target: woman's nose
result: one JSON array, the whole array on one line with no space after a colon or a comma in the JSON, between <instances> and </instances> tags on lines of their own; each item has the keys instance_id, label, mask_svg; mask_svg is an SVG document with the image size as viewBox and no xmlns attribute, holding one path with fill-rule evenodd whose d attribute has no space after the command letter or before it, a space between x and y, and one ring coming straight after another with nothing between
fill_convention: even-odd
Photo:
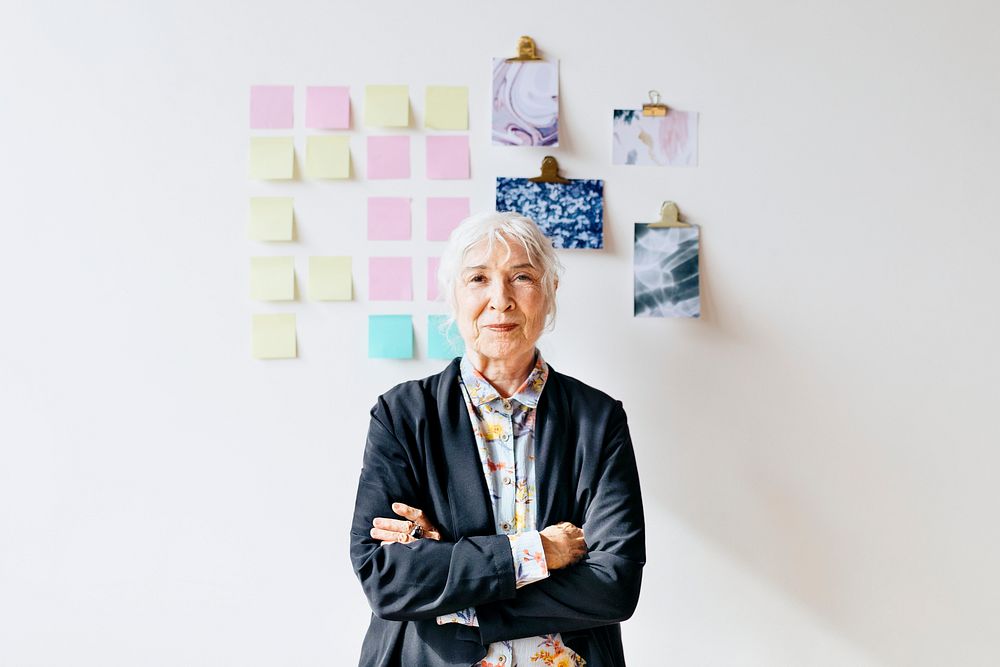
<instances>
[{"instance_id":1,"label":"woman's nose","mask_svg":"<svg viewBox=\"0 0 1000 667\"><path fill-rule=\"evenodd\" d=\"M493 285L490 294L490 308L502 312L511 309L514 305L509 291L509 287L505 281L496 281Z\"/></svg>"}]
</instances>

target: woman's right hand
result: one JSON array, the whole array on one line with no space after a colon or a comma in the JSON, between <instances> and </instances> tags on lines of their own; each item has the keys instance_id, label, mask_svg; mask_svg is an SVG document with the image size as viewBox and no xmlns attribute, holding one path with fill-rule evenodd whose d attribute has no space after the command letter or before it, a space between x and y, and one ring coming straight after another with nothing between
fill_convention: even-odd
<instances>
[{"instance_id":1,"label":"woman's right hand","mask_svg":"<svg viewBox=\"0 0 1000 667\"><path fill-rule=\"evenodd\" d=\"M568 522L561 522L546 528L540 532L541 540L548 570L555 570L567 567L576 563L587 553L588 548L584 538L584 531Z\"/></svg>"}]
</instances>

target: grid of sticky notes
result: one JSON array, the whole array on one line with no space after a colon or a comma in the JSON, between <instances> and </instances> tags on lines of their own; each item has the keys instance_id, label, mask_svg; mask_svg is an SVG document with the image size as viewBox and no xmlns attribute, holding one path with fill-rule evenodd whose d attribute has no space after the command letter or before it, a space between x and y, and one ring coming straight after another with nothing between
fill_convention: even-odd
<instances>
[{"instance_id":1,"label":"grid of sticky notes","mask_svg":"<svg viewBox=\"0 0 1000 667\"><path fill-rule=\"evenodd\" d=\"M425 240L433 242L446 242L455 227L470 214L470 199L466 190L455 184L444 184L434 189L455 190L447 195L414 199L405 190L367 198L368 298L371 303L389 302L396 306L421 300L442 306L438 285L439 253L426 256L399 253L399 242L415 241L415 218L424 220ZM424 177L432 181L467 181L470 177L470 160L467 87L431 85L425 89L424 124L428 131L424 137ZM372 85L365 88L364 125L380 133L366 136L366 178L374 180L412 180L411 142L415 136L397 131L411 126L408 86ZM368 315L368 357L380 359L414 359L414 314L380 313ZM426 317L427 357L449 359L462 353L464 346L453 324L443 314L431 314ZM418 295L414 288L417 271L426 275L426 292Z\"/></svg>"},{"instance_id":2,"label":"grid of sticky notes","mask_svg":"<svg viewBox=\"0 0 1000 667\"><path fill-rule=\"evenodd\" d=\"M432 85L425 88L424 133L413 132L409 85L365 85L361 102L364 137L353 136L351 95L349 86L306 86L298 100L305 103L304 118L305 136L296 136L296 88L291 85L254 85L250 89L249 175L256 191L250 196L248 238L266 248L282 248L275 253L254 252L249 265L249 294L252 301L282 311L252 315L251 356L261 359L297 358L296 314L283 311L297 307L303 286L310 302L366 301L383 310L411 310L405 305L424 300L436 309L444 307L438 287L439 251L416 253L405 245L421 239L444 246L454 228L471 213L470 196L461 183L470 179L468 87ZM294 192L300 180L332 182L347 180L386 181L366 197L366 219L356 222L366 225L367 254L361 257L341 247L332 252L289 254L287 248L298 248ZM367 315L369 359L414 359L414 313L381 312ZM451 359L465 348L454 325L444 314L426 315L427 358ZM445 181L434 189L443 196L411 197L415 173L431 181ZM357 295L352 270L367 270L367 290ZM413 142L422 140L423 169L413 169ZM296 261L308 271L304 286L296 281ZM363 168L355 169L352 150L363 150ZM414 275L424 273L426 290L415 291ZM335 206L345 195L339 190Z\"/></svg>"}]
</instances>

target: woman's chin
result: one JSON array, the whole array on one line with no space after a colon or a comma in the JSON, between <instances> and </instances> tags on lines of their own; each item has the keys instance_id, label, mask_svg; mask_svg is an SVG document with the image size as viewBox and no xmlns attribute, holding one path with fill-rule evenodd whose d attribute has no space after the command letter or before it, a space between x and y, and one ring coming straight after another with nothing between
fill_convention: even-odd
<instances>
[{"instance_id":1,"label":"woman's chin","mask_svg":"<svg viewBox=\"0 0 1000 667\"><path fill-rule=\"evenodd\" d=\"M478 346L476 350L479 354L487 358L501 360L513 359L524 353L528 352L530 347L533 352L533 346L525 346L522 341L488 341Z\"/></svg>"}]
</instances>

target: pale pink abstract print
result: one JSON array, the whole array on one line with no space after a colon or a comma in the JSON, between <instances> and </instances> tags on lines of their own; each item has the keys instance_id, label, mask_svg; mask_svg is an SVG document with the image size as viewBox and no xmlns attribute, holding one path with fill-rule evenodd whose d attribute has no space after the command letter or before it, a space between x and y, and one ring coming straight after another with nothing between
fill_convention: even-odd
<instances>
[{"instance_id":1,"label":"pale pink abstract print","mask_svg":"<svg viewBox=\"0 0 1000 667\"><path fill-rule=\"evenodd\" d=\"M612 154L612 163L618 165L697 166L698 150L698 114L694 112L679 111L670 109L665 117L643 116L641 110L614 110L614 130Z\"/></svg>"},{"instance_id":2,"label":"pale pink abstract print","mask_svg":"<svg viewBox=\"0 0 1000 667\"><path fill-rule=\"evenodd\" d=\"M659 123L658 142L660 152L666 159L668 164L688 164L688 159L694 157L690 148L691 141L693 137L690 126L690 115L686 112L673 112L662 118Z\"/></svg>"}]
</instances>

